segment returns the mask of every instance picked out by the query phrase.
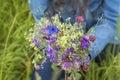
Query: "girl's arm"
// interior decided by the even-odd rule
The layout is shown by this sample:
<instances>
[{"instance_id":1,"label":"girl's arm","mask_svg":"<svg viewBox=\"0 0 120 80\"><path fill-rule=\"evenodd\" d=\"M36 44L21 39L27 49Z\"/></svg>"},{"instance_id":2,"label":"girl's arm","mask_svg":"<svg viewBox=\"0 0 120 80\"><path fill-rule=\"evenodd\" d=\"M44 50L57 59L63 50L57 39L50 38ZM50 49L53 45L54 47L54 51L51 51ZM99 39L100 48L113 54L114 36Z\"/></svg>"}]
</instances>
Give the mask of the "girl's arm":
<instances>
[{"instance_id":1,"label":"girl's arm","mask_svg":"<svg viewBox=\"0 0 120 80\"><path fill-rule=\"evenodd\" d=\"M95 35L96 37L96 41L93 43L91 43L91 49L92 47L91 51L92 49L91 56L92 58L96 57L104 48L106 45L114 39L116 32L118 19L120 8L120 0L104 0L103 3L102 9L103 13L103 19L101 19L98 23L98 25L96 25L92 28L90 30L94 29L94 30L93 34L92 32L87 35Z\"/></svg>"}]
</instances>

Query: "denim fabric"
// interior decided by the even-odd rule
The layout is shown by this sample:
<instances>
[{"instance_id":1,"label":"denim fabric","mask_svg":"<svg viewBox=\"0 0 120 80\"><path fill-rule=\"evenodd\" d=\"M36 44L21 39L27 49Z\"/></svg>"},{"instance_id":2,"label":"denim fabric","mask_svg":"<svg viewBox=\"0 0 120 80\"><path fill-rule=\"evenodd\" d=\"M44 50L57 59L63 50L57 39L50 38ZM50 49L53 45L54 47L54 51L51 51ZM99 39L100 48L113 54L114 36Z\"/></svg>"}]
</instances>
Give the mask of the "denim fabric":
<instances>
[{"instance_id":1,"label":"denim fabric","mask_svg":"<svg viewBox=\"0 0 120 80\"><path fill-rule=\"evenodd\" d=\"M90 46L91 53L91 57L94 58L101 52L108 43L120 43L120 36L116 41L114 38L116 34L117 25L118 19L120 8L120 0L89 0L90 2L90 3L87 10L86 11L85 18L86 16L87 29L90 30L94 29L95 31L92 33L87 34L90 35L95 35L96 37L96 41L93 43L91 43L91 47ZM47 9L48 5L50 0L29 0L29 2L30 8L35 20L37 21L35 22L38 22L40 18L41 17L42 17ZM63 18L64 19L69 16L74 21L70 21L73 22L75 21L75 17L79 14L70 14L70 12L69 12L65 14L61 14L61 15ZM68 8L69 8L69 2L68 4ZM92 46L94 48L91 48ZM66 6L67 8L67 5L65 5Z\"/></svg>"},{"instance_id":2,"label":"denim fabric","mask_svg":"<svg viewBox=\"0 0 120 80\"><path fill-rule=\"evenodd\" d=\"M115 42L114 38L116 33L117 25L118 18L120 9L120 0L103 0L104 1L98 3L101 3L101 8L99 5L98 8L91 8L91 6L90 6L89 6L89 10L92 16L93 23L95 21L97 21L97 24L94 24L94 26L89 26L93 28L90 28L95 30L94 33L90 33L87 35L95 35L96 37L96 41L93 43L91 43L91 47L94 47L90 50L92 50L91 53L91 57L94 58L101 52L108 43L120 43L120 38ZM95 13L96 11L97 10L101 10L97 12L103 13L99 15L99 13ZM92 3L89 5L92 5L92 6L98 4L96 3ZM94 0L96 1L94 2L100 1L102 0ZM89 20L89 19L90 18L86 19ZM115 5L113 6L110 5Z\"/></svg>"},{"instance_id":3,"label":"denim fabric","mask_svg":"<svg viewBox=\"0 0 120 80\"><path fill-rule=\"evenodd\" d=\"M44 12L47 8L48 0L28 0L28 2L30 6L30 8L33 14L34 19L38 22L40 18L44 15Z\"/></svg>"}]
</instances>

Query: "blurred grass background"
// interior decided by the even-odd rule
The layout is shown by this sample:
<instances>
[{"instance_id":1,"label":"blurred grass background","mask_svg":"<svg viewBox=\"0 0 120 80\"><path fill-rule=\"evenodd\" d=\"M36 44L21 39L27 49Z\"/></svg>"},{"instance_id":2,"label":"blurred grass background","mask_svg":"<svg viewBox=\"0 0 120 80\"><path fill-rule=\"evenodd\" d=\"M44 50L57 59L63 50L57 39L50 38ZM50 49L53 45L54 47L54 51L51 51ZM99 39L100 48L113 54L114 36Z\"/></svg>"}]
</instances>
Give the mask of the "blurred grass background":
<instances>
[{"instance_id":1,"label":"blurred grass background","mask_svg":"<svg viewBox=\"0 0 120 80\"><path fill-rule=\"evenodd\" d=\"M28 61L30 60L26 58L25 55L27 52L25 49L26 42L24 38L24 33L28 30L34 25L31 25L35 22L29 9L28 1L26 0L0 0L0 80L30 80L31 72L32 72L32 68L31 66L27 66L25 65L26 61ZM106 49L107 56L106 60L101 61L101 63L99 64L95 63L93 60L90 66L90 70L87 74L83 74L83 75L85 78L85 80L120 80L120 55L118 50L117 54L118 52L117 56L114 57L110 55L111 53L111 46L107 46L109 47ZM115 45L113 52L113 53L116 51L116 47ZM117 48L120 48L118 44L118 46ZM120 25L119 26L120 28Z\"/></svg>"},{"instance_id":2,"label":"blurred grass background","mask_svg":"<svg viewBox=\"0 0 120 80\"><path fill-rule=\"evenodd\" d=\"M29 69L25 64L26 60L25 54L28 53L25 50L25 45L26 43L24 38L24 34L32 25L34 23L33 18L31 14L29 9L28 2L27 0L0 0L0 80L29 80L31 71Z\"/></svg>"}]
</instances>

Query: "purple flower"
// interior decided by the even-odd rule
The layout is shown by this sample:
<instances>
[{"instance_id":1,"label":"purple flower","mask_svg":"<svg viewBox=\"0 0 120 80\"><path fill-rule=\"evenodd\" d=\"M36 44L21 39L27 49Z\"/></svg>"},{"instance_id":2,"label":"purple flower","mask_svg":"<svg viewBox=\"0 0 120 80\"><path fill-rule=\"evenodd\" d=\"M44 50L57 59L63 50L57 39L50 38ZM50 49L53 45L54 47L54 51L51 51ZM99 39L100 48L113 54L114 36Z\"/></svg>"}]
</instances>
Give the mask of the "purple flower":
<instances>
[{"instance_id":1,"label":"purple flower","mask_svg":"<svg viewBox=\"0 0 120 80\"><path fill-rule=\"evenodd\" d=\"M58 44L55 48L57 52L60 51L60 46Z\"/></svg>"},{"instance_id":2,"label":"purple flower","mask_svg":"<svg viewBox=\"0 0 120 80\"><path fill-rule=\"evenodd\" d=\"M87 38L83 36L81 42L81 46L83 50L87 48L88 48L89 45L88 44L89 40Z\"/></svg>"},{"instance_id":3,"label":"purple flower","mask_svg":"<svg viewBox=\"0 0 120 80\"><path fill-rule=\"evenodd\" d=\"M52 37L53 38L49 38L51 39L47 41L51 44L52 44L56 42L57 38L56 37Z\"/></svg>"},{"instance_id":4,"label":"purple flower","mask_svg":"<svg viewBox=\"0 0 120 80\"><path fill-rule=\"evenodd\" d=\"M86 58L84 62L84 65L88 65L88 61L90 60L90 56L88 55L86 55Z\"/></svg>"},{"instance_id":5,"label":"purple flower","mask_svg":"<svg viewBox=\"0 0 120 80\"><path fill-rule=\"evenodd\" d=\"M88 65L89 59L90 61L90 56L88 55L86 55L86 58L84 62L84 65Z\"/></svg>"},{"instance_id":6,"label":"purple flower","mask_svg":"<svg viewBox=\"0 0 120 80\"><path fill-rule=\"evenodd\" d=\"M50 25L49 27L48 25L48 30L49 34L52 34L50 35L55 34L56 34L60 31L59 30L55 25Z\"/></svg>"},{"instance_id":7,"label":"purple flower","mask_svg":"<svg viewBox=\"0 0 120 80\"><path fill-rule=\"evenodd\" d=\"M73 60L77 59L78 55L77 54L73 54Z\"/></svg>"},{"instance_id":8,"label":"purple flower","mask_svg":"<svg viewBox=\"0 0 120 80\"><path fill-rule=\"evenodd\" d=\"M64 64L64 68L69 68L71 66L71 62L65 62Z\"/></svg>"},{"instance_id":9,"label":"purple flower","mask_svg":"<svg viewBox=\"0 0 120 80\"><path fill-rule=\"evenodd\" d=\"M50 55L50 57L52 60L52 62L57 62L56 57L55 55Z\"/></svg>"},{"instance_id":10,"label":"purple flower","mask_svg":"<svg viewBox=\"0 0 120 80\"><path fill-rule=\"evenodd\" d=\"M44 26L43 29L45 32L47 36L51 36L51 35L48 30L48 27Z\"/></svg>"},{"instance_id":11,"label":"purple flower","mask_svg":"<svg viewBox=\"0 0 120 80\"><path fill-rule=\"evenodd\" d=\"M60 57L62 59L64 59L65 55L63 54L61 54Z\"/></svg>"},{"instance_id":12,"label":"purple flower","mask_svg":"<svg viewBox=\"0 0 120 80\"><path fill-rule=\"evenodd\" d=\"M32 42L35 43L33 42L37 42L37 40L34 36L34 38L32 38Z\"/></svg>"},{"instance_id":13,"label":"purple flower","mask_svg":"<svg viewBox=\"0 0 120 80\"><path fill-rule=\"evenodd\" d=\"M55 56L53 48L50 46L48 46L48 50L47 48L46 52L48 55L52 60L54 63L56 60L56 56Z\"/></svg>"},{"instance_id":14,"label":"purple flower","mask_svg":"<svg viewBox=\"0 0 120 80\"><path fill-rule=\"evenodd\" d=\"M54 53L54 51L52 47L50 46L47 47L49 48L45 51L49 54L47 55L53 55Z\"/></svg>"},{"instance_id":15,"label":"purple flower","mask_svg":"<svg viewBox=\"0 0 120 80\"><path fill-rule=\"evenodd\" d=\"M90 60L90 56L88 55L86 55L86 61L89 61Z\"/></svg>"},{"instance_id":16,"label":"purple flower","mask_svg":"<svg viewBox=\"0 0 120 80\"><path fill-rule=\"evenodd\" d=\"M86 42L82 41L81 44L83 50L87 48L88 48L88 44Z\"/></svg>"},{"instance_id":17,"label":"purple flower","mask_svg":"<svg viewBox=\"0 0 120 80\"><path fill-rule=\"evenodd\" d=\"M63 54L61 54L60 57L63 63L64 62L69 62L70 61L69 56L69 54L65 53Z\"/></svg>"},{"instance_id":18,"label":"purple flower","mask_svg":"<svg viewBox=\"0 0 120 80\"><path fill-rule=\"evenodd\" d=\"M76 61L81 64L82 64L82 58L80 58Z\"/></svg>"},{"instance_id":19,"label":"purple flower","mask_svg":"<svg viewBox=\"0 0 120 80\"><path fill-rule=\"evenodd\" d=\"M68 50L63 54L67 56L68 55L74 51L75 50L71 47L66 49Z\"/></svg>"},{"instance_id":20,"label":"purple flower","mask_svg":"<svg viewBox=\"0 0 120 80\"><path fill-rule=\"evenodd\" d=\"M71 51L72 53L74 49L71 47L69 48L67 48L67 52L71 53Z\"/></svg>"},{"instance_id":21,"label":"purple flower","mask_svg":"<svg viewBox=\"0 0 120 80\"><path fill-rule=\"evenodd\" d=\"M43 28L44 31L47 31L48 29L45 25Z\"/></svg>"},{"instance_id":22,"label":"purple flower","mask_svg":"<svg viewBox=\"0 0 120 80\"><path fill-rule=\"evenodd\" d=\"M66 56L68 56L70 53L68 51L63 54Z\"/></svg>"},{"instance_id":23,"label":"purple flower","mask_svg":"<svg viewBox=\"0 0 120 80\"><path fill-rule=\"evenodd\" d=\"M82 36L82 38L84 41L89 42L89 39L84 36Z\"/></svg>"},{"instance_id":24,"label":"purple flower","mask_svg":"<svg viewBox=\"0 0 120 80\"><path fill-rule=\"evenodd\" d=\"M35 36L32 40L33 43L35 43L35 46L39 47L40 45Z\"/></svg>"},{"instance_id":25,"label":"purple flower","mask_svg":"<svg viewBox=\"0 0 120 80\"><path fill-rule=\"evenodd\" d=\"M84 66L88 65L88 61L84 61Z\"/></svg>"},{"instance_id":26,"label":"purple flower","mask_svg":"<svg viewBox=\"0 0 120 80\"><path fill-rule=\"evenodd\" d=\"M50 36L52 35L48 32L46 32L47 37L48 36Z\"/></svg>"}]
</instances>

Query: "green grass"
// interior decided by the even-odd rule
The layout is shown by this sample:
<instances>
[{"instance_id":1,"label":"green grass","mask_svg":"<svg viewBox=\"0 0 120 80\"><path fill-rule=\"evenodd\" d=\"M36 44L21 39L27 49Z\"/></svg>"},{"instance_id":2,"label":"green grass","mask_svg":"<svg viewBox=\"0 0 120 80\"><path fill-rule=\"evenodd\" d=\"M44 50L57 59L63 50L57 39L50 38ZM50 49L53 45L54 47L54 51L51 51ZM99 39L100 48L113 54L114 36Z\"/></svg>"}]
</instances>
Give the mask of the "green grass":
<instances>
[{"instance_id":1,"label":"green grass","mask_svg":"<svg viewBox=\"0 0 120 80\"><path fill-rule=\"evenodd\" d=\"M4 1L6 0L0 0L0 80L29 80L30 75L30 71L25 65L26 58L25 55L27 52L25 51L25 47L26 41L25 43L24 35L25 31L26 31L31 27L34 22L27 3L27 0L10 0Z\"/></svg>"},{"instance_id":2,"label":"green grass","mask_svg":"<svg viewBox=\"0 0 120 80\"><path fill-rule=\"evenodd\" d=\"M30 60L26 58L25 54L28 53L25 49L26 42L24 38L24 33L28 30L33 26L34 20L30 12L28 2L27 0L0 0L0 80L30 80L30 77L32 69L31 67L27 67L25 64L26 61L28 61ZM93 60L90 66L90 71L86 74L84 75L85 79L86 80L120 80L119 73L120 75L120 55L118 55L115 57L108 55L111 53L110 50L110 46L106 49L106 53L108 53L107 59L103 61L99 64L100 65L96 64Z\"/></svg>"}]
</instances>

